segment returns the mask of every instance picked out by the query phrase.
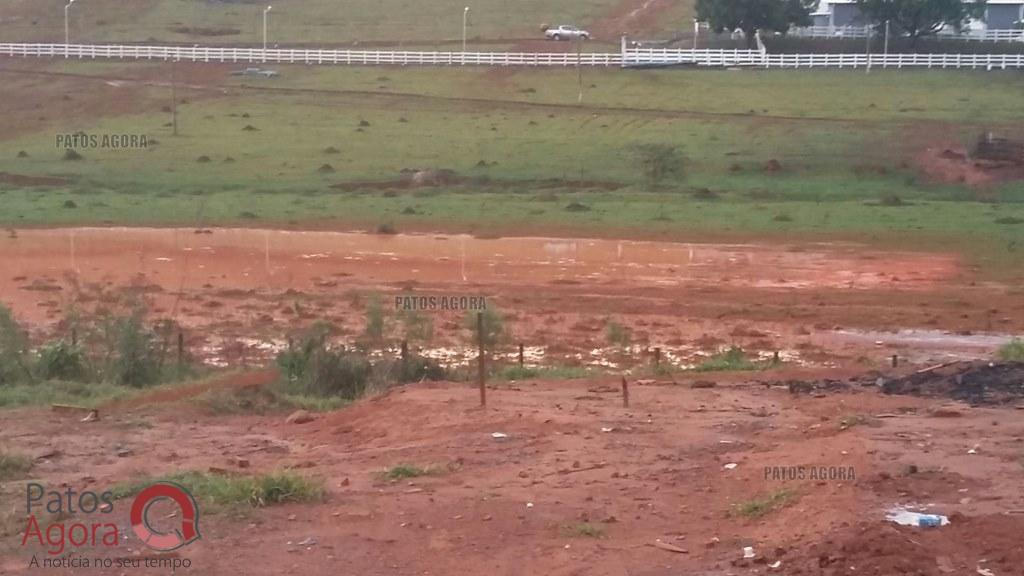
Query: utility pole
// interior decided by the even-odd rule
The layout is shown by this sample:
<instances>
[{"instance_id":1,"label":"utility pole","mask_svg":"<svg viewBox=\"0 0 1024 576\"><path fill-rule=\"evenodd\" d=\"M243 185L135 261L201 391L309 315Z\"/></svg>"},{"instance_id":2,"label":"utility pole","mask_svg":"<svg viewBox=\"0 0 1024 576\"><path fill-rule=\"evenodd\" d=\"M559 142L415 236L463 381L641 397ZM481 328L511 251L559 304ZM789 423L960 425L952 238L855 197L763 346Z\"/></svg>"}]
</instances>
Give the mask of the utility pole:
<instances>
[{"instance_id":1,"label":"utility pole","mask_svg":"<svg viewBox=\"0 0 1024 576\"><path fill-rule=\"evenodd\" d=\"M268 41L268 13L272 10L272 6L268 5L263 12L263 50L264 52L263 57L263 61L266 62L266 53Z\"/></svg>"},{"instance_id":2,"label":"utility pole","mask_svg":"<svg viewBox=\"0 0 1024 576\"><path fill-rule=\"evenodd\" d=\"M463 13L462 32L462 52L465 53L467 49L467 37L468 15L470 7L466 6Z\"/></svg>"},{"instance_id":3,"label":"utility pole","mask_svg":"<svg viewBox=\"0 0 1024 576\"><path fill-rule=\"evenodd\" d=\"M172 118L173 136L178 136L178 122L177 107L176 84L176 68L177 60L175 59L171 61L172 68L171 74L172 102L171 107Z\"/></svg>"},{"instance_id":4,"label":"utility pole","mask_svg":"<svg viewBox=\"0 0 1024 576\"><path fill-rule=\"evenodd\" d=\"M69 11L71 7L75 0L69 0L65 7L64 12L65 52L65 57L68 58L69 56L70 34L69 31Z\"/></svg>"}]
</instances>

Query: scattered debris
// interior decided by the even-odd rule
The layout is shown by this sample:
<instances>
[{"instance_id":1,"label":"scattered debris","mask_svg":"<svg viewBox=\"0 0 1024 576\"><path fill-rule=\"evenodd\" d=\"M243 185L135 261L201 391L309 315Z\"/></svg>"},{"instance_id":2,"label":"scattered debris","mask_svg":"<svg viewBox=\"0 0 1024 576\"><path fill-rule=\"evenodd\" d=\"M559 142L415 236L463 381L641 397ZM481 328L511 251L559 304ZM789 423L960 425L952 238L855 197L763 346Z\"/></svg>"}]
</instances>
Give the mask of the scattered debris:
<instances>
[{"instance_id":1,"label":"scattered debris","mask_svg":"<svg viewBox=\"0 0 1024 576\"><path fill-rule=\"evenodd\" d=\"M311 422L315 420L315 417L309 412L305 410L298 410L287 417L285 422L288 424L302 424Z\"/></svg>"},{"instance_id":2,"label":"scattered debris","mask_svg":"<svg viewBox=\"0 0 1024 576\"><path fill-rule=\"evenodd\" d=\"M663 542L659 539L656 539L651 545L657 548L674 553L687 554L689 553L688 550L671 544Z\"/></svg>"},{"instance_id":3,"label":"scattered debris","mask_svg":"<svg viewBox=\"0 0 1024 576\"><path fill-rule=\"evenodd\" d=\"M925 527L935 527L948 525L950 522L947 516L926 514L915 512L902 508L894 508L887 512L886 519L891 522L904 526Z\"/></svg>"},{"instance_id":4,"label":"scattered debris","mask_svg":"<svg viewBox=\"0 0 1024 576\"><path fill-rule=\"evenodd\" d=\"M756 555L753 547L748 546L743 548L743 559L753 559Z\"/></svg>"},{"instance_id":5,"label":"scattered debris","mask_svg":"<svg viewBox=\"0 0 1024 576\"><path fill-rule=\"evenodd\" d=\"M491 438L498 440L507 439L509 436L505 433L499 432L495 432L491 434Z\"/></svg>"}]
</instances>

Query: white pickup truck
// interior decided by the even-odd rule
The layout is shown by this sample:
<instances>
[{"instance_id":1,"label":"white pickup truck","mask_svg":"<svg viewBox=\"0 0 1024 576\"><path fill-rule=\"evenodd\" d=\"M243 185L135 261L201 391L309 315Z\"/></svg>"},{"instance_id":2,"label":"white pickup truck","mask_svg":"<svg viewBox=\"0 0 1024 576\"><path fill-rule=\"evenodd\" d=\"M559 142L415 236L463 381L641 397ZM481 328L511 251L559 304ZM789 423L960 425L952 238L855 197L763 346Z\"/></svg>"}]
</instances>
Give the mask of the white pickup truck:
<instances>
[{"instance_id":1,"label":"white pickup truck","mask_svg":"<svg viewBox=\"0 0 1024 576\"><path fill-rule=\"evenodd\" d=\"M550 40L569 40L578 39L589 40L591 36L589 32L572 25L561 25L545 29L545 37Z\"/></svg>"}]
</instances>

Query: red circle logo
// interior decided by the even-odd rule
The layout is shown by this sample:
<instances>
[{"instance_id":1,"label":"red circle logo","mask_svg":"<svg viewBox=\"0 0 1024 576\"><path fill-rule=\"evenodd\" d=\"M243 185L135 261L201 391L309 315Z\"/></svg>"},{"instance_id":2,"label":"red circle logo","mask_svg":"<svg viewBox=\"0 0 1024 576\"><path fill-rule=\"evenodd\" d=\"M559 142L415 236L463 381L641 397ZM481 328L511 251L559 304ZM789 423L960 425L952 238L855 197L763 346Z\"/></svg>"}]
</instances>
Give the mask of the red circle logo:
<instances>
[{"instance_id":1,"label":"red circle logo","mask_svg":"<svg viewBox=\"0 0 1024 576\"><path fill-rule=\"evenodd\" d=\"M171 482L158 482L148 487L138 494L133 502L130 513L130 520L133 531L145 545L152 549L165 552L178 549L200 538L198 526L199 512L195 500L186 488ZM181 513L181 527L171 532L161 532L153 528L147 516L150 506L161 500L170 500L176 503Z\"/></svg>"}]
</instances>

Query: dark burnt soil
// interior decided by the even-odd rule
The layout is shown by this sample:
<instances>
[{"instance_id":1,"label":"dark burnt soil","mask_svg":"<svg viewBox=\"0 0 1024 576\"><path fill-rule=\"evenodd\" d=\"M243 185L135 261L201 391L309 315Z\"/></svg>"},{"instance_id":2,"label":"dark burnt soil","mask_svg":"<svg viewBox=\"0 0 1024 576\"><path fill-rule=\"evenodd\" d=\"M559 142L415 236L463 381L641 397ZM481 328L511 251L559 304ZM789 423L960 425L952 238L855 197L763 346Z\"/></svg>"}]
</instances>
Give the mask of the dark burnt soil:
<instances>
[{"instance_id":1,"label":"dark burnt soil","mask_svg":"<svg viewBox=\"0 0 1024 576\"><path fill-rule=\"evenodd\" d=\"M806 394L820 396L834 392L847 392L878 387L883 393L891 395L905 395L929 398L947 398L966 402L974 406L997 406L1009 404L1019 404L1024 398L1024 362L997 363L978 361L972 362L962 361L936 366L899 376L884 375L880 372L871 371L859 376L845 379L826 379L810 381L775 381L761 382L766 387L787 387L792 394Z\"/></svg>"},{"instance_id":2,"label":"dark burnt soil","mask_svg":"<svg viewBox=\"0 0 1024 576\"><path fill-rule=\"evenodd\" d=\"M959 363L925 372L918 372L885 382L882 387L882 391L888 394L909 395L928 397L946 397L967 402L973 405L999 405L1016 402L1024 398L1024 363L995 363L976 362L972 363Z\"/></svg>"}]
</instances>

